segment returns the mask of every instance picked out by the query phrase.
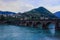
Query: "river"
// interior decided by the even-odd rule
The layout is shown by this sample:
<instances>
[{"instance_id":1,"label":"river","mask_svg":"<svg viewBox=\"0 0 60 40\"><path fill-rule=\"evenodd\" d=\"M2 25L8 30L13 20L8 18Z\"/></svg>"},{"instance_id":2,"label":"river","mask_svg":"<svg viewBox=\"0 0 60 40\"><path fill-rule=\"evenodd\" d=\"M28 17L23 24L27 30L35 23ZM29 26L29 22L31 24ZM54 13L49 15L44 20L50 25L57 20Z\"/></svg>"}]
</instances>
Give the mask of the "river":
<instances>
[{"instance_id":1,"label":"river","mask_svg":"<svg viewBox=\"0 0 60 40\"><path fill-rule=\"evenodd\" d=\"M59 40L59 38L54 36L55 32L55 29L43 30L39 28L26 27L22 26L9 25L0 25L0 40ZM54 27L53 26L53 28L54 28Z\"/></svg>"}]
</instances>

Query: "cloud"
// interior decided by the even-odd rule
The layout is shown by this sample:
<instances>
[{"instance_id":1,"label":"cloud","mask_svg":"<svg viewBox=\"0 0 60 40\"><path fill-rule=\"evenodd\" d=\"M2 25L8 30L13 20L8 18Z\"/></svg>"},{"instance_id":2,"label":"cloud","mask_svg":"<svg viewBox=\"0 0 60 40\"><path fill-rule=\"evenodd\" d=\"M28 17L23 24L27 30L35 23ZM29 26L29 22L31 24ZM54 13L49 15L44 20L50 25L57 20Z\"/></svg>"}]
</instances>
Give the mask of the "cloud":
<instances>
[{"instance_id":1,"label":"cloud","mask_svg":"<svg viewBox=\"0 0 60 40\"><path fill-rule=\"evenodd\" d=\"M60 6L51 7L53 6L49 7L47 7L45 8L49 9L49 12L50 10L53 14L54 13L58 11L60 11Z\"/></svg>"},{"instance_id":2,"label":"cloud","mask_svg":"<svg viewBox=\"0 0 60 40\"><path fill-rule=\"evenodd\" d=\"M20 11L23 12L27 11L33 8L33 5L23 2L19 0L16 1L10 2L5 3L7 2L3 1L0 1L0 10L7 11L20 12Z\"/></svg>"},{"instance_id":3,"label":"cloud","mask_svg":"<svg viewBox=\"0 0 60 40\"><path fill-rule=\"evenodd\" d=\"M55 6L59 5L60 1L60 0L40 0L39 3L40 4L41 2L41 5L53 6Z\"/></svg>"},{"instance_id":4,"label":"cloud","mask_svg":"<svg viewBox=\"0 0 60 40\"><path fill-rule=\"evenodd\" d=\"M0 0L3 2L13 2L18 0Z\"/></svg>"},{"instance_id":5,"label":"cloud","mask_svg":"<svg viewBox=\"0 0 60 40\"><path fill-rule=\"evenodd\" d=\"M38 5L36 7L44 6L42 7L44 7L53 13L57 11L60 11L60 0L39 0Z\"/></svg>"},{"instance_id":6,"label":"cloud","mask_svg":"<svg viewBox=\"0 0 60 40\"><path fill-rule=\"evenodd\" d=\"M0 10L4 11L8 11L19 12L24 12L32 9L38 7L42 6L46 8L52 12L55 12L60 10L60 4L59 6L60 0L0 0Z\"/></svg>"}]
</instances>

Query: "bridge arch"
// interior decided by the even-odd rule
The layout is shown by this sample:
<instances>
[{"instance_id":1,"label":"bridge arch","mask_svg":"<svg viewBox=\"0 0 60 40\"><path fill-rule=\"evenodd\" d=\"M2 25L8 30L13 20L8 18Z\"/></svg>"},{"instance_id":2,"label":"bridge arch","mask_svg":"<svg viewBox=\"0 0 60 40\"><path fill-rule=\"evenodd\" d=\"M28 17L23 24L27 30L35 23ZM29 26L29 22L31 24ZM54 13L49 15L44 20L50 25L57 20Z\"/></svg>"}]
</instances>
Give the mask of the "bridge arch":
<instances>
[{"instance_id":1,"label":"bridge arch","mask_svg":"<svg viewBox=\"0 0 60 40\"><path fill-rule=\"evenodd\" d=\"M36 24L36 28L37 27L40 29L42 29L42 25L41 22L36 22L35 26Z\"/></svg>"},{"instance_id":2,"label":"bridge arch","mask_svg":"<svg viewBox=\"0 0 60 40\"><path fill-rule=\"evenodd\" d=\"M51 22L49 22L48 21L47 26L51 34L55 34L55 24Z\"/></svg>"}]
</instances>

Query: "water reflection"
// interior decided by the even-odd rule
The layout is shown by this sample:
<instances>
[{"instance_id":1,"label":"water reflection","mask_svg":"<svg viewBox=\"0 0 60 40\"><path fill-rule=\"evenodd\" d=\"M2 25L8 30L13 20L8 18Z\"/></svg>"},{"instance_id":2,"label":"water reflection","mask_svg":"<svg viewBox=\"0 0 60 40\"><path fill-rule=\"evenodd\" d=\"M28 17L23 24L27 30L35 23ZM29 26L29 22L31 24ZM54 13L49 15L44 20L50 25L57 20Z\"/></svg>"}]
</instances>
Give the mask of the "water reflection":
<instances>
[{"instance_id":1,"label":"water reflection","mask_svg":"<svg viewBox=\"0 0 60 40\"><path fill-rule=\"evenodd\" d=\"M49 24L48 26L49 30L53 36L55 33L55 24Z\"/></svg>"},{"instance_id":2,"label":"water reflection","mask_svg":"<svg viewBox=\"0 0 60 40\"><path fill-rule=\"evenodd\" d=\"M0 40L59 40L57 39L52 37L48 37L46 34L50 35L49 34L48 32L50 31L45 30L41 30L37 28L36 30L36 28L24 27L20 26L8 25L0 25Z\"/></svg>"}]
</instances>

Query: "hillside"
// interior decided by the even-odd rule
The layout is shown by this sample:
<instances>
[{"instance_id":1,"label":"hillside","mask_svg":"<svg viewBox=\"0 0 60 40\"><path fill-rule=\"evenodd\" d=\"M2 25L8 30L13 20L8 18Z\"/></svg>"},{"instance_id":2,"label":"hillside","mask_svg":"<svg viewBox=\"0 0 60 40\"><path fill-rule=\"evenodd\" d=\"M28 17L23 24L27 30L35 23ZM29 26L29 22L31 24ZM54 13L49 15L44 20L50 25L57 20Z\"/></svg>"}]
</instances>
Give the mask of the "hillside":
<instances>
[{"instance_id":1,"label":"hillside","mask_svg":"<svg viewBox=\"0 0 60 40\"><path fill-rule=\"evenodd\" d=\"M59 19L60 17L60 11L56 12L53 14L56 15Z\"/></svg>"}]
</instances>

